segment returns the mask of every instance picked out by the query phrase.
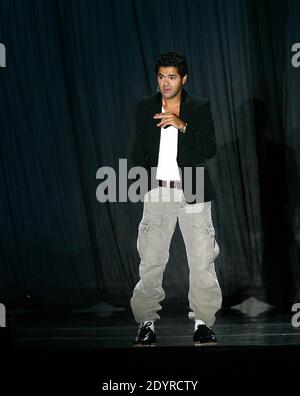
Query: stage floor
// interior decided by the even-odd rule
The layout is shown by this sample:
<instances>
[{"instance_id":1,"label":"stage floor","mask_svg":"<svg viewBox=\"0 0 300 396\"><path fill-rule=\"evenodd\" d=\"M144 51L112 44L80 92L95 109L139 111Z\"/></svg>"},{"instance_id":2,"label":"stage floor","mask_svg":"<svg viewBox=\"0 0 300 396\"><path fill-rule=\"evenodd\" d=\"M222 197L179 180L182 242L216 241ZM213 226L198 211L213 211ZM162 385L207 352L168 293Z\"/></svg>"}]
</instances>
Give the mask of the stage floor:
<instances>
[{"instance_id":1,"label":"stage floor","mask_svg":"<svg viewBox=\"0 0 300 396\"><path fill-rule=\"evenodd\" d=\"M108 306L99 306L99 312L50 311L19 313L14 316L14 323L17 345L21 347L48 347L68 349L92 348L130 348L137 331L137 325L134 321L130 311L110 311ZM296 328L291 325L292 313L283 315L275 312L266 312L253 317L231 310L221 310L218 315L214 328L218 341L218 347L244 346L300 346L300 327ZM160 312L161 319L156 321L155 326L158 347L192 346L192 338L194 322L187 317L188 311L183 308L172 307Z\"/></svg>"},{"instance_id":2,"label":"stage floor","mask_svg":"<svg viewBox=\"0 0 300 396\"><path fill-rule=\"evenodd\" d=\"M95 385L105 379L117 378L126 380L138 376L144 380L170 378L198 378L202 376L271 375L298 375L298 359L300 355L300 328L293 327L291 322L292 314L283 315L272 311L261 313L253 317L231 309L221 310L218 314L214 329L218 339L218 345L207 347L193 347L192 339L194 322L187 317L189 311L184 307L169 307L160 312L161 319L156 322L157 346L150 348L132 348L132 342L137 332L137 325L133 320L131 312L121 309L111 310L109 305L101 304L93 312L81 310L69 311L15 312L13 316L14 345L3 360L6 364L2 368L2 374L22 376L75 376L77 381L83 376L94 376Z\"/></svg>"}]
</instances>

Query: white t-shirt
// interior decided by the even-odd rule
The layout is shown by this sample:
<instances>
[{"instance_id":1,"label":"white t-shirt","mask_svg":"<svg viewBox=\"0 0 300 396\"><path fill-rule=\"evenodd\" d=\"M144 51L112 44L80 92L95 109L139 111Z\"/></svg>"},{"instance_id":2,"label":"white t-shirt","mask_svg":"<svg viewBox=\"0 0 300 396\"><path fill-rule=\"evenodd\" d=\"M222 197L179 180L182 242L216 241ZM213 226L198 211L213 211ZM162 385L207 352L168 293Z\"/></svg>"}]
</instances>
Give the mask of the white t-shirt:
<instances>
[{"instance_id":1,"label":"white t-shirt","mask_svg":"<svg viewBox=\"0 0 300 396\"><path fill-rule=\"evenodd\" d=\"M180 181L180 175L177 162L177 154L178 134L178 130L175 126L170 126L166 128L161 127L160 140L159 153L157 171L156 175L156 179L160 180L169 181L171 180L176 181ZM166 112L162 106L162 113Z\"/></svg>"}]
</instances>

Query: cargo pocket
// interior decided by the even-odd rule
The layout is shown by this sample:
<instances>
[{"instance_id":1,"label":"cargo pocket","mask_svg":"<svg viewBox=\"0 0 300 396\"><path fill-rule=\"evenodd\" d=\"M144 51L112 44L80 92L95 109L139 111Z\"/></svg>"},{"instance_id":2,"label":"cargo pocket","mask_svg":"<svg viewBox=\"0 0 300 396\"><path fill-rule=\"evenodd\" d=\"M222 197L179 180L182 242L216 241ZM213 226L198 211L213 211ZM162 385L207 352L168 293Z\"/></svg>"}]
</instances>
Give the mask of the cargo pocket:
<instances>
[{"instance_id":1,"label":"cargo pocket","mask_svg":"<svg viewBox=\"0 0 300 396\"><path fill-rule=\"evenodd\" d=\"M212 222L200 222L202 221L193 223L196 230L196 236L193 244L193 248L195 249L196 254L201 260L205 266L211 265L219 254L219 247L216 241L215 236L215 230L213 226Z\"/></svg>"},{"instance_id":2,"label":"cargo pocket","mask_svg":"<svg viewBox=\"0 0 300 396\"><path fill-rule=\"evenodd\" d=\"M211 255L212 257L210 261L212 262L216 259L220 252L219 246L215 238L215 230L212 223L211 222L207 224L206 224L205 228L208 235L211 239L211 250L212 248Z\"/></svg>"},{"instance_id":3,"label":"cargo pocket","mask_svg":"<svg viewBox=\"0 0 300 396\"><path fill-rule=\"evenodd\" d=\"M156 227L160 227L161 225L161 219L158 217L154 215L154 216L148 213L145 213L139 225L138 230L137 249L140 256L141 260L145 261L146 252L147 252L149 244L149 238L150 234Z\"/></svg>"},{"instance_id":4,"label":"cargo pocket","mask_svg":"<svg viewBox=\"0 0 300 396\"><path fill-rule=\"evenodd\" d=\"M207 225L206 223L206 230L209 236L210 236L214 237L215 235L215 230L212 223L208 223Z\"/></svg>"}]
</instances>

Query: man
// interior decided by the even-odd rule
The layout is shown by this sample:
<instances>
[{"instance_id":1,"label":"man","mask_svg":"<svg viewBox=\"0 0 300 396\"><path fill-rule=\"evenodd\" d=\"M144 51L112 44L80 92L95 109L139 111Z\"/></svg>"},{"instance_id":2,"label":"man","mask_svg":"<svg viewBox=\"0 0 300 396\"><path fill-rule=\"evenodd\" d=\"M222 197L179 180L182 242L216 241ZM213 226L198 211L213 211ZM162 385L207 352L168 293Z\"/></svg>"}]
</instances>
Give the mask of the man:
<instances>
[{"instance_id":1,"label":"man","mask_svg":"<svg viewBox=\"0 0 300 396\"><path fill-rule=\"evenodd\" d=\"M158 57L155 69L158 86L157 94L143 98L138 104L136 114L135 138L131 158L136 166L143 166L148 172L150 181L151 168L156 168L156 177L158 186L149 190L144 197L144 212L139 227L137 246L141 260L139 269L140 279L134 289L130 303L135 319L139 324L138 333L134 341L134 346L152 346L156 344L154 321L160 318L157 312L162 308L160 304L165 295L162 285L163 274L169 257L169 246L178 220L185 244L190 274L189 292L188 297L191 310L189 317L195 320L193 339L194 345L212 345L217 343L216 337L211 327L215 320L215 314L221 306L222 297L213 262L220 252L215 236L211 215L211 202L214 198L214 190L205 165L205 159L214 157L216 150L215 133L208 100L188 94L183 88L187 80L188 68L185 57L178 51L164 53ZM187 167L192 171L188 179L184 172ZM197 167L205 171L199 175L196 171Z\"/></svg>"}]
</instances>

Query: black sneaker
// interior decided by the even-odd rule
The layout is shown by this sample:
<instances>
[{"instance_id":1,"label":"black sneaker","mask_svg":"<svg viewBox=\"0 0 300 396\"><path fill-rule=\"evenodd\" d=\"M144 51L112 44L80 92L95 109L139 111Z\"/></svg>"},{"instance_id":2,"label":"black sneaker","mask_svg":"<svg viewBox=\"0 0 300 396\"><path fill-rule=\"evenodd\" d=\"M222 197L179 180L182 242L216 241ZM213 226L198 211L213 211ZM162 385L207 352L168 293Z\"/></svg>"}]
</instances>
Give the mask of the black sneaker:
<instances>
[{"instance_id":1,"label":"black sneaker","mask_svg":"<svg viewBox=\"0 0 300 396\"><path fill-rule=\"evenodd\" d=\"M156 335L154 331L153 332L149 325L153 322L149 321L147 322L146 322L139 328L138 333L133 343L133 346L136 347L151 346L155 346L156 344Z\"/></svg>"},{"instance_id":2,"label":"black sneaker","mask_svg":"<svg viewBox=\"0 0 300 396\"><path fill-rule=\"evenodd\" d=\"M195 346L212 346L217 344L217 339L214 332L210 328L203 324L202 325L198 325L198 327L193 336L193 341Z\"/></svg>"}]
</instances>

